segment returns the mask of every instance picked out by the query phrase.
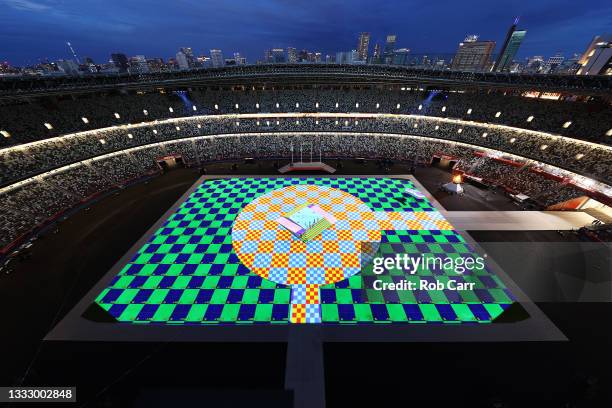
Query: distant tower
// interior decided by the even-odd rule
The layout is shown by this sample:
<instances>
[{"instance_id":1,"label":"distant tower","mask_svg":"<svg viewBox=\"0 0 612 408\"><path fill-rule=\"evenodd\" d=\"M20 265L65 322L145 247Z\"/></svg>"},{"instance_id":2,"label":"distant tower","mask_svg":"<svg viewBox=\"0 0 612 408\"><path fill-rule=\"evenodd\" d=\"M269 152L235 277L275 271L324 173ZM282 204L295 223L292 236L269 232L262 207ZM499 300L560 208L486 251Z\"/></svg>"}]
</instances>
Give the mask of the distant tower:
<instances>
[{"instance_id":1,"label":"distant tower","mask_svg":"<svg viewBox=\"0 0 612 408\"><path fill-rule=\"evenodd\" d=\"M77 55L70 42L66 42L66 43L69 48L71 52L73 57L78 65L79 63L80 65L80 61Z\"/></svg>"},{"instance_id":2,"label":"distant tower","mask_svg":"<svg viewBox=\"0 0 612 408\"><path fill-rule=\"evenodd\" d=\"M357 49L359 57L359 60L363 61L367 61L368 57L368 53L370 37L370 33L366 32L361 32L359 38L358 45Z\"/></svg>"},{"instance_id":3,"label":"distant tower","mask_svg":"<svg viewBox=\"0 0 612 408\"><path fill-rule=\"evenodd\" d=\"M388 64L392 63L393 55L395 49L396 43L396 35L394 34L390 34L392 35L387 35L385 44L383 52L384 64Z\"/></svg>"},{"instance_id":4,"label":"distant tower","mask_svg":"<svg viewBox=\"0 0 612 408\"><path fill-rule=\"evenodd\" d=\"M526 30L517 30L517 25L520 17L516 17L512 25L508 31L501 50L493 67L493 71L500 72L507 70L518 50L526 34Z\"/></svg>"}]
</instances>

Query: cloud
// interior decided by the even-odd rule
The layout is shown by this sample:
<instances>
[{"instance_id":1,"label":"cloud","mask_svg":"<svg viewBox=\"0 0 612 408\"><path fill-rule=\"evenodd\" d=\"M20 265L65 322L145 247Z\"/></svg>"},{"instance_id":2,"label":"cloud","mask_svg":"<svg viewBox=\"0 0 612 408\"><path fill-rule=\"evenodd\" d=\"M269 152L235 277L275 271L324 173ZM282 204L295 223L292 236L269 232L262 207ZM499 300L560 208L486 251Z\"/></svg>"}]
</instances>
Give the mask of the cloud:
<instances>
[{"instance_id":1,"label":"cloud","mask_svg":"<svg viewBox=\"0 0 612 408\"><path fill-rule=\"evenodd\" d=\"M2 2L11 7L17 10L25 11L38 12L49 10L51 6L47 4L31 0L2 0Z\"/></svg>"}]
</instances>

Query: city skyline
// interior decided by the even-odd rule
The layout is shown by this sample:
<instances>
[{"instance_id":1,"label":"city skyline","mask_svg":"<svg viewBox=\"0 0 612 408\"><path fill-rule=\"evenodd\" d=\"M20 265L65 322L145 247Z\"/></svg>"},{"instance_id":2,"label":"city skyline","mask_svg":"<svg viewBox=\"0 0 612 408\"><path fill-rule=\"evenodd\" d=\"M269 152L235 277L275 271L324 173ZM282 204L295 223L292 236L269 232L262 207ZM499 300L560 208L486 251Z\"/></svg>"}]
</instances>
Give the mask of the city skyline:
<instances>
[{"instance_id":1,"label":"city skyline","mask_svg":"<svg viewBox=\"0 0 612 408\"><path fill-rule=\"evenodd\" d=\"M370 32L369 54L373 54L375 43L384 47L386 34L397 34L396 48L409 48L414 54L427 53L454 54L458 44L467 34L478 34L480 38L496 41L499 47L514 17L520 15L519 29L526 28L529 32L516 57L520 59L535 55L551 56L560 51L567 56L582 52L594 36L609 31L612 7L600 0L585 5L565 1L541 1L536 5L508 1L497 2L493 5L481 1L433 6L421 1L391 1L380 4L362 1L348 2L327 1L293 2L291 7L282 1L268 0L257 2L258 7L240 1L229 4L210 2L197 3L186 0L178 1L174 11L167 10L167 4L155 1L147 2L148 10L142 9L142 2L105 2L104 6L52 0L0 0L5 12L0 18L0 36L12 47L3 49L0 59L16 66L34 65L42 60L73 59L66 41L70 41L81 59L87 55L100 63L109 61L111 53L124 53L129 56L144 55L148 58L172 58L180 47L192 47L195 55L209 55L209 49L221 49L228 55L238 52L252 63L263 59L264 49L293 47L332 55L356 49L359 32ZM462 14L451 13L453 9L460 10ZM564 4L572 5L571 13ZM202 20L194 19L201 13Z\"/></svg>"}]
</instances>

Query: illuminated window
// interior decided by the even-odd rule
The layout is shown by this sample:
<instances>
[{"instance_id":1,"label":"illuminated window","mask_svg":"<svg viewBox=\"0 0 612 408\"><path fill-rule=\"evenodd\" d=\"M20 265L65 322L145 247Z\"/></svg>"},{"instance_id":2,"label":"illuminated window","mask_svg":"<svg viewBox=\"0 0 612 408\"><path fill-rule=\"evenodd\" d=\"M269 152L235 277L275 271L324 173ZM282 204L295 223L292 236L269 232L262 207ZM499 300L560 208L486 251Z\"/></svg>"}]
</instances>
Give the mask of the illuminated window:
<instances>
[{"instance_id":1,"label":"illuminated window","mask_svg":"<svg viewBox=\"0 0 612 408\"><path fill-rule=\"evenodd\" d=\"M148 110L144 109L146 110L143 110L143 114L146 116L148 116Z\"/></svg>"},{"instance_id":2,"label":"illuminated window","mask_svg":"<svg viewBox=\"0 0 612 408\"><path fill-rule=\"evenodd\" d=\"M532 122L534 118L534 116L530 116L527 118L527 122Z\"/></svg>"},{"instance_id":3,"label":"illuminated window","mask_svg":"<svg viewBox=\"0 0 612 408\"><path fill-rule=\"evenodd\" d=\"M130 140L131 139L133 138L133 135L130 133L128 133L127 136Z\"/></svg>"},{"instance_id":4,"label":"illuminated window","mask_svg":"<svg viewBox=\"0 0 612 408\"><path fill-rule=\"evenodd\" d=\"M498 118L501 116L501 112L499 110L497 113L496 111L495 117Z\"/></svg>"},{"instance_id":5,"label":"illuminated window","mask_svg":"<svg viewBox=\"0 0 612 408\"><path fill-rule=\"evenodd\" d=\"M482 137L485 138L489 135L488 134L487 132L483 132Z\"/></svg>"},{"instance_id":6,"label":"illuminated window","mask_svg":"<svg viewBox=\"0 0 612 408\"><path fill-rule=\"evenodd\" d=\"M517 138L511 138L510 141L510 143L515 143L516 139Z\"/></svg>"},{"instance_id":7,"label":"illuminated window","mask_svg":"<svg viewBox=\"0 0 612 408\"><path fill-rule=\"evenodd\" d=\"M8 138L11 136L9 132L5 130L1 130L0 133L3 137Z\"/></svg>"},{"instance_id":8,"label":"illuminated window","mask_svg":"<svg viewBox=\"0 0 612 408\"><path fill-rule=\"evenodd\" d=\"M443 106L441 110L443 112L447 111L446 110L446 106Z\"/></svg>"},{"instance_id":9,"label":"illuminated window","mask_svg":"<svg viewBox=\"0 0 612 408\"><path fill-rule=\"evenodd\" d=\"M90 123L89 122L88 118L84 117L82 117L81 120L86 124Z\"/></svg>"},{"instance_id":10,"label":"illuminated window","mask_svg":"<svg viewBox=\"0 0 612 408\"><path fill-rule=\"evenodd\" d=\"M578 154L574 157L578 160L582 159L584 156L584 154L580 153Z\"/></svg>"},{"instance_id":11,"label":"illuminated window","mask_svg":"<svg viewBox=\"0 0 612 408\"><path fill-rule=\"evenodd\" d=\"M257 121L256 124L258 126L260 126L260 121Z\"/></svg>"},{"instance_id":12,"label":"illuminated window","mask_svg":"<svg viewBox=\"0 0 612 408\"><path fill-rule=\"evenodd\" d=\"M541 145L540 149L542 150L546 150L548 147L548 145L544 144L542 145Z\"/></svg>"},{"instance_id":13,"label":"illuminated window","mask_svg":"<svg viewBox=\"0 0 612 408\"><path fill-rule=\"evenodd\" d=\"M114 116L116 119L120 119L120 117L119 113L116 112L115 111Z\"/></svg>"},{"instance_id":14,"label":"illuminated window","mask_svg":"<svg viewBox=\"0 0 612 408\"><path fill-rule=\"evenodd\" d=\"M339 122L337 119L335 122L335 125L338 125L339 123Z\"/></svg>"},{"instance_id":15,"label":"illuminated window","mask_svg":"<svg viewBox=\"0 0 612 408\"><path fill-rule=\"evenodd\" d=\"M106 143L105 139L100 139L99 141L102 145L106 144Z\"/></svg>"},{"instance_id":16,"label":"illuminated window","mask_svg":"<svg viewBox=\"0 0 612 408\"><path fill-rule=\"evenodd\" d=\"M565 122L562 126L564 128L568 128L572 123L571 121L569 121Z\"/></svg>"},{"instance_id":17,"label":"illuminated window","mask_svg":"<svg viewBox=\"0 0 612 408\"><path fill-rule=\"evenodd\" d=\"M316 125L319 125L319 121L317 119L315 122Z\"/></svg>"},{"instance_id":18,"label":"illuminated window","mask_svg":"<svg viewBox=\"0 0 612 408\"><path fill-rule=\"evenodd\" d=\"M347 120L345 120L344 125L347 126L349 125L349 121Z\"/></svg>"},{"instance_id":19,"label":"illuminated window","mask_svg":"<svg viewBox=\"0 0 612 408\"><path fill-rule=\"evenodd\" d=\"M169 112L173 113L174 111L175 110L171 107L169 107Z\"/></svg>"},{"instance_id":20,"label":"illuminated window","mask_svg":"<svg viewBox=\"0 0 612 408\"><path fill-rule=\"evenodd\" d=\"M280 123L277 119L276 124L277 125L281 124Z\"/></svg>"},{"instance_id":21,"label":"illuminated window","mask_svg":"<svg viewBox=\"0 0 612 408\"><path fill-rule=\"evenodd\" d=\"M467 114L470 115L472 112L472 108L470 108L467 110Z\"/></svg>"},{"instance_id":22,"label":"illuminated window","mask_svg":"<svg viewBox=\"0 0 612 408\"><path fill-rule=\"evenodd\" d=\"M266 126L269 126L270 124L270 122L268 121L266 121Z\"/></svg>"}]
</instances>

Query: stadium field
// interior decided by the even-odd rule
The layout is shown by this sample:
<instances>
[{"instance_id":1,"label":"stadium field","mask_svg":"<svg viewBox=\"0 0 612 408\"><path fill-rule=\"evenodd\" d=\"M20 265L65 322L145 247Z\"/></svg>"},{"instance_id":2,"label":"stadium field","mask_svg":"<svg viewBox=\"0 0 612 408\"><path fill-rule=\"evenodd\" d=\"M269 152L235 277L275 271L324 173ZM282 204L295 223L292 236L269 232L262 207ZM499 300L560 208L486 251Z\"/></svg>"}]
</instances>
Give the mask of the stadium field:
<instances>
[{"instance_id":1,"label":"stadium field","mask_svg":"<svg viewBox=\"0 0 612 408\"><path fill-rule=\"evenodd\" d=\"M96 297L94 301L116 321L123 323L185 325L322 323L326 324L491 323L513 304L514 298L504 284L487 266L470 268L460 275L446 268L420 268L415 275L406 276L404 271L392 269L380 276L372 275L372 266L362 255L364 244L370 244L374 255L384 257L399 253L414 256L456 258L477 256L474 250L428 199L418 200L404 193L405 188L417 188L409 179L388 177L272 177L213 178L202 181L161 225L121 266L120 271ZM337 221L308 242L302 242L274 221L299 204L315 203L335 217ZM372 288L374 278L388 283L402 280L470 283L471 290L453 290L434 288L397 291L379 291Z\"/></svg>"}]
</instances>

